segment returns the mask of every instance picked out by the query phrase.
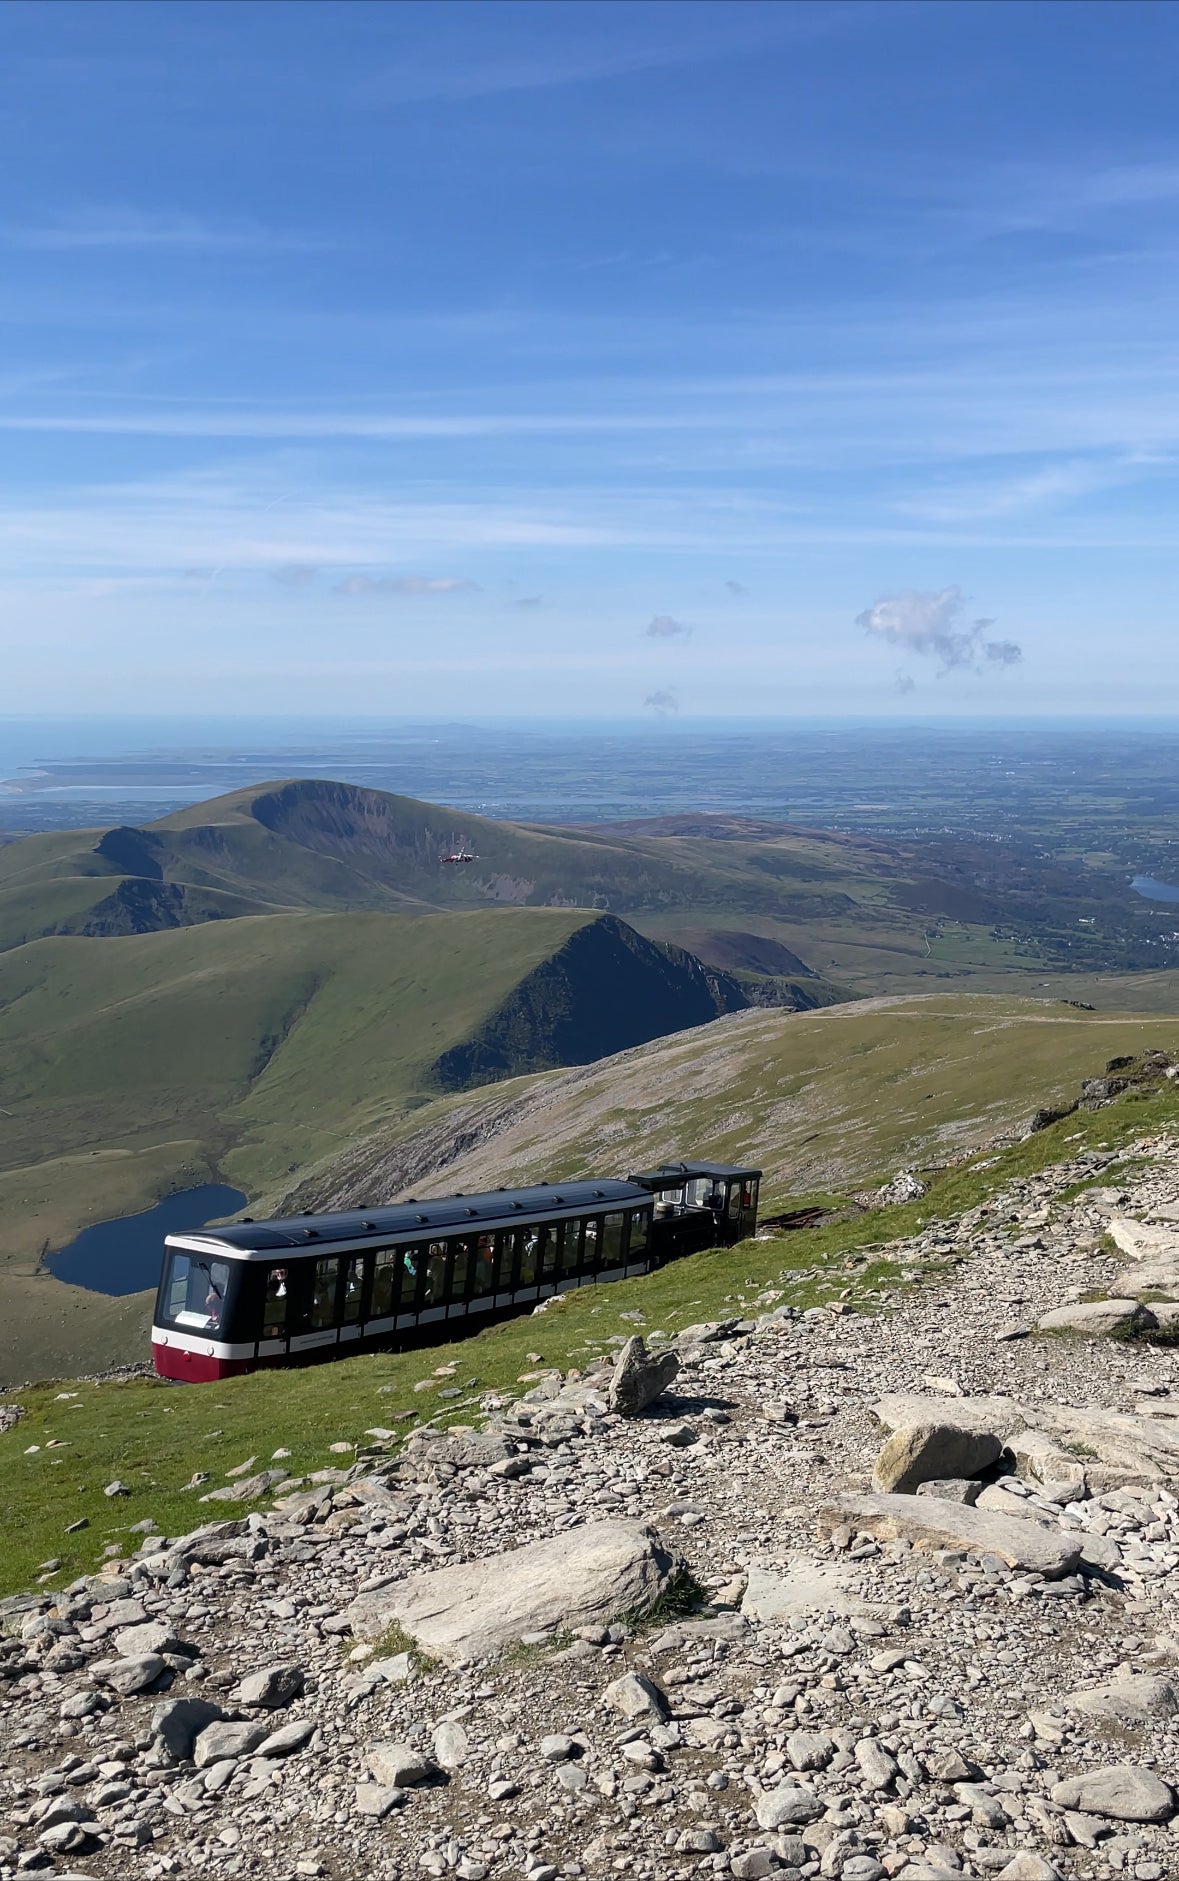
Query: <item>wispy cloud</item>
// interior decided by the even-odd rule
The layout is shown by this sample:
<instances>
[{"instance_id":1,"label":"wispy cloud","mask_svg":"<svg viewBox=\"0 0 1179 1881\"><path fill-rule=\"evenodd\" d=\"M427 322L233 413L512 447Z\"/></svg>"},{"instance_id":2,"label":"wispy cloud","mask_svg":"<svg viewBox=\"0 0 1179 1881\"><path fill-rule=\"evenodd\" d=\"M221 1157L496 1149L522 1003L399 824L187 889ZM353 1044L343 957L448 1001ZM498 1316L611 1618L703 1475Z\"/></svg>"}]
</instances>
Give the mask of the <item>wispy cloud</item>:
<instances>
[{"instance_id":1,"label":"wispy cloud","mask_svg":"<svg viewBox=\"0 0 1179 1881\"><path fill-rule=\"evenodd\" d=\"M245 220L216 221L183 212L146 212L133 207L108 206L76 211L36 223L0 223L0 244L35 250L133 249L299 251L329 246L320 238L278 230Z\"/></svg>"},{"instance_id":2,"label":"wispy cloud","mask_svg":"<svg viewBox=\"0 0 1179 1881\"><path fill-rule=\"evenodd\" d=\"M313 586L319 571L315 565L303 563L287 563L274 571L274 579L283 586L298 589L307 589Z\"/></svg>"},{"instance_id":3,"label":"wispy cloud","mask_svg":"<svg viewBox=\"0 0 1179 1881\"><path fill-rule=\"evenodd\" d=\"M692 626L669 615L657 615L652 618L644 630L644 635L649 638L663 640L679 639L684 640L691 638L694 630Z\"/></svg>"},{"instance_id":4,"label":"wispy cloud","mask_svg":"<svg viewBox=\"0 0 1179 1881\"><path fill-rule=\"evenodd\" d=\"M478 592L478 584L468 579L456 577L423 577L419 576L381 577L353 574L338 584L335 591L346 596L381 594L392 594L404 596L432 596L465 592Z\"/></svg>"},{"instance_id":5,"label":"wispy cloud","mask_svg":"<svg viewBox=\"0 0 1179 1881\"><path fill-rule=\"evenodd\" d=\"M661 689L648 693L643 702L645 707L653 711L657 716L664 717L678 713L680 704L678 695L670 689Z\"/></svg>"}]
</instances>

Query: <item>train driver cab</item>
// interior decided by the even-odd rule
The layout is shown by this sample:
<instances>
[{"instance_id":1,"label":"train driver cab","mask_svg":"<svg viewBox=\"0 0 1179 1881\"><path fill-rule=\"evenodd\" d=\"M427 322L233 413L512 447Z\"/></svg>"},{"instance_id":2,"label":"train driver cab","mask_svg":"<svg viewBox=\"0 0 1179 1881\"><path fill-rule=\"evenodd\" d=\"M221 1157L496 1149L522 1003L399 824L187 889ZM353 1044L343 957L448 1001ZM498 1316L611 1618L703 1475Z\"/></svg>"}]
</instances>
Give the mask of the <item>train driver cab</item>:
<instances>
[{"instance_id":1,"label":"train driver cab","mask_svg":"<svg viewBox=\"0 0 1179 1881\"><path fill-rule=\"evenodd\" d=\"M755 1233L761 1171L709 1163L698 1162L666 1165L627 1178L647 1189L655 1196L653 1238L666 1246L665 1258L697 1248L733 1244Z\"/></svg>"}]
</instances>

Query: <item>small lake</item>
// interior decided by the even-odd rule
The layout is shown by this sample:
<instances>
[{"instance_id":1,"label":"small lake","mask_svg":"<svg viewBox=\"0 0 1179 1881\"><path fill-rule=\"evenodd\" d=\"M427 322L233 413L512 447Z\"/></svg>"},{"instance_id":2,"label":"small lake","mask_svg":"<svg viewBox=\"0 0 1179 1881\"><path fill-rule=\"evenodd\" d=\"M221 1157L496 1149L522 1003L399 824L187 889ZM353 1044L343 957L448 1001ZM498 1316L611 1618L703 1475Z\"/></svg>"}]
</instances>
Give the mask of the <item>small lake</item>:
<instances>
[{"instance_id":1,"label":"small lake","mask_svg":"<svg viewBox=\"0 0 1179 1881\"><path fill-rule=\"evenodd\" d=\"M45 1256L45 1265L58 1280L108 1295L126 1295L157 1287L165 1234L188 1231L237 1212L247 1201L246 1195L225 1184L205 1184L169 1196L145 1212L97 1224L83 1231L65 1248Z\"/></svg>"},{"instance_id":2,"label":"small lake","mask_svg":"<svg viewBox=\"0 0 1179 1881\"><path fill-rule=\"evenodd\" d=\"M1144 897L1152 900L1179 904L1179 886L1169 884L1148 876L1135 876L1131 882L1132 889Z\"/></svg>"}]
</instances>

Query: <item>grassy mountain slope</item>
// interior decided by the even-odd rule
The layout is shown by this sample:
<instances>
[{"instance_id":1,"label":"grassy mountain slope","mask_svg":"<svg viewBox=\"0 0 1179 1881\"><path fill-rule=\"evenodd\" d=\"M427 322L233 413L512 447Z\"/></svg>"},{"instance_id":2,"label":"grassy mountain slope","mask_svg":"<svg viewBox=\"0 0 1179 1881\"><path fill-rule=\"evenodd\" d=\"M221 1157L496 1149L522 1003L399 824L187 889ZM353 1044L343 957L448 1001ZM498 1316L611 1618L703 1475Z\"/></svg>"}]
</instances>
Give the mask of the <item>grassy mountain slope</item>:
<instances>
[{"instance_id":1,"label":"grassy mountain slope","mask_svg":"<svg viewBox=\"0 0 1179 1881\"><path fill-rule=\"evenodd\" d=\"M202 895L228 896L249 907L406 911L497 906L568 906L619 913L653 937L707 950L716 966L796 977L810 968L864 993L987 973L1000 982L1052 965L1096 964L1110 937L1077 923L1081 914L1130 924L1147 916L1122 885L1094 872L1044 874L993 846L908 844L728 817L682 817L611 826L554 828L498 822L402 797L326 780L293 780L239 791L136 828L31 837L0 850L0 895L18 890L25 900L15 939L60 928L60 883L112 876L184 891L181 902L165 907L165 919L199 920L246 908L204 901ZM471 860L447 862L458 850Z\"/></svg>"},{"instance_id":2,"label":"grassy mountain slope","mask_svg":"<svg viewBox=\"0 0 1179 1881\"><path fill-rule=\"evenodd\" d=\"M303 1370L267 1372L181 1392L153 1381L77 1382L66 1397L55 1383L19 1392L27 1416L0 1438L0 1506L20 1515L6 1522L0 1547L0 1593L29 1587L48 1555L63 1561L55 1587L94 1567L116 1541L129 1553L140 1540L131 1527L150 1516L165 1534L186 1533L203 1514L186 1485L195 1471L209 1472L215 1484L250 1456L289 1450L288 1469L297 1476L341 1461L328 1447L339 1440L365 1448L374 1424L411 1431L418 1422L469 1424L484 1393L515 1397L539 1350L548 1367L580 1367L636 1328L674 1330L691 1322L760 1311L765 1288L799 1308L830 1303L834 1294L865 1314L890 1310L920 1278L940 1284L940 1264L917 1270L911 1245L901 1253L887 1244L993 1196L1014 1178L1033 1174L1089 1146L1115 1150L1158 1127L1175 1127L1178 1096L1170 1087L1148 1102L1120 1102L1095 1114L1080 1114L1011 1148L938 1176L924 1200L790 1235L696 1255L642 1279L572 1293L540 1320L525 1315L458 1343L404 1354L380 1353ZM127 1498L105 1499L101 1488L115 1476L129 1487ZM450 1401L437 1394L457 1386L464 1394ZM76 1534L66 1532L82 1516L90 1525Z\"/></svg>"},{"instance_id":3,"label":"grassy mountain slope","mask_svg":"<svg viewBox=\"0 0 1179 1881\"><path fill-rule=\"evenodd\" d=\"M441 1101L411 1120L349 1148L307 1174L287 1196L299 1207L365 1204L391 1199L405 1189L466 1190L537 1177L614 1174L691 1154L755 1164L766 1170L766 1203L855 1185L900 1165L936 1161L978 1147L1020 1124L1037 1106L1075 1097L1081 1078L1099 1072L1107 1058L1159 1046L1179 1051L1179 1019L1082 1012L1059 1003L980 996L922 996L855 1002L806 1013L746 1011L591 1065Z\"/></svg>"},{"instance_id":4,"label":"grassy mountain slope","mask_svg":"<svg viewBox=\"0 0 1179 1881\"><path fill-rule=\"evenodd\" d=\"M429 1094L473 1076L516 1075L649 1038L659 1029L696 1024L741 997L734 986L687 957L659 949L614 919L572 910L485 910L421 916L289 914L239 919L104 940L69 937L43 939L0 955L0 1219L5 1223L0 1258L0 1373L48 1362L61 1328L51 1321L68 1289L34 1279L38 1254L93 1220L142 1208L159 1194L219 1170L251 1195L429 1100ZM114 1354L103 1340L131 1309L104 1304L95 1308L96 1344L76 1359ZM5 1287L20 1276L33 1284L40 1310L25 1287L20 1302ZM67 1326L69 1352L79 1329Z\"/></svg>"}]
</instances>

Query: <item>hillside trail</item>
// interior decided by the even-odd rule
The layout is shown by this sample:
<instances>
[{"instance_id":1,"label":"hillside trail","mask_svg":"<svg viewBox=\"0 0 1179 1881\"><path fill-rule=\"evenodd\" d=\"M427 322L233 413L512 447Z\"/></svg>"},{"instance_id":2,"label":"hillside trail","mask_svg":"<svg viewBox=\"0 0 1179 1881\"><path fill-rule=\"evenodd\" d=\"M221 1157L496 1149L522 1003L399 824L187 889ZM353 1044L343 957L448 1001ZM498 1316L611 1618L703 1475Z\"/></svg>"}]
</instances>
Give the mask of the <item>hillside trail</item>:
<instances>
[{"instance_id":1,"label":"hillside trail","mask_svg":"<svg viewBox=\"0 0 1179 1881\"><path fill-rule=\"evenodd\" d=\"M164 1537L142 1522L99 1575L3 1601L0 1875L335 1877L335 1881L687 1875L917 1881L1125 1876L1160 1881L1179 1869L1179 1377L1171 1348L1147 1341L1164 1303L1133 1309L1134 1338L1044 1337L1036 1322L1124 1284L1128 1244L1153 1268L1179 1252L1179 1140L1160 1134L1113 1153L1086 1152L887 1247L911 1280L880 1314L790 1305L791 1276L758 1297L753 1316L666 1335L652 1326L596 1370L532 1373L519 1400L484 1394L456 1404L463 1426L421 1429L402 1447L375 1427L373 1455L281 1485L232 1473L190 1536Z\"/></svg>"}]
</instances>

